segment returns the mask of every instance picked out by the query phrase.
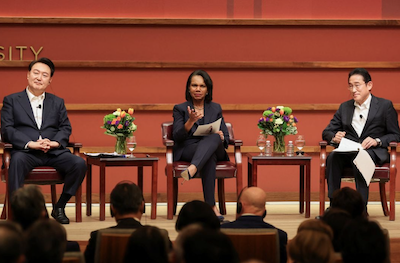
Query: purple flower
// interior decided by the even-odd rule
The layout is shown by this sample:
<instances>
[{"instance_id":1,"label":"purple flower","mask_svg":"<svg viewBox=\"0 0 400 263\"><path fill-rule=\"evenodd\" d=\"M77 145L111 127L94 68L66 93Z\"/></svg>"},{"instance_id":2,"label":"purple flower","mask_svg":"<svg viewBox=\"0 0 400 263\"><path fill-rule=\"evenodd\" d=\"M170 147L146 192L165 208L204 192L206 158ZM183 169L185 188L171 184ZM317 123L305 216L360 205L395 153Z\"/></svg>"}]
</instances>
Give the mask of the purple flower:
<instances>
[{"instance_id":1,"label":"purple flower","mask_svg":"<svg viewBox=\"0 0 400 263\"><path fill-rule=\"evenodd\" d=\"M129 125L129 121L125 121L125 126L128 126Z\"/></svg>"},{"instance_id":2,"label":"purple flower","mask_svg":"<svg viewBox=\"0 0 400 263\"><path fill-rule=\"evenodd\" d=\"M289 121L289 117L285 115L286 116L283 116L284 121L287 122Z\"/></svg>"},{"instance_id":3,"label":"purple flower","mask_svg":"<svg viewBox=\"0 0 400 263\"><path fill-rule=\"evenodd\" d=\"M268 107L267 110L271 110L272 108L273 107Z\"/></svg>"},{"instance_id":4,"label":"purple flower","mask_svg":"<svg viewBox=\"0 0 400 263\"><path fill-rule=\"evenodd\" d=\"M295 116L294 118L294 121L297 122L298 122L298 120Z\"/></svg>"},{"instance_id":5,"label":"purple flower","mask_svg":"<svg viewBox=\"0 0 400 263\"><path fill-rule=\"evenodd\" d=\"M120 122L121 121L116 121L115 125L117 125L118 127L118 125Z\"/></svg>"},{"instance_id":6,"label":"purple flower","mask_svg":"<svg viewBox=\"0 0 400 263\"><path fill-rule=\"evenodd\" d=\"M270 118L275 114L272 113L267 116Z\"/></svg>"},{"instance_id":7,"label":"purple flower","mask_svg":"<svg viewBox=\"0 0 400 263\"><path fill-rule=\"evenodd\" d=\"M107 121L107 125L108 123L110 126L111 122L112 121Z\"/></svg>"}]
</instances>

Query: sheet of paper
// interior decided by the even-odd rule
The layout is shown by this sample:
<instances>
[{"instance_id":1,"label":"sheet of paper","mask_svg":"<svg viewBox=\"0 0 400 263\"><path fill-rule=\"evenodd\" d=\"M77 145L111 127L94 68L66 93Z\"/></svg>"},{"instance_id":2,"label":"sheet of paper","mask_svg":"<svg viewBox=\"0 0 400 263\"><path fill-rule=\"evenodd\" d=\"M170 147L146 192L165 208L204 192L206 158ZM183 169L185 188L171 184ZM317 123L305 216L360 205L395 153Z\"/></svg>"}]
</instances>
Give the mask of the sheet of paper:
<instances>
[{"instance_id":1,"label":"sheet of paper","mask_svg":"<svg viewBox=\"0 0 400 263\"><path fill-rule=\"evenodd\" d=\"M342 138L340 143L338 147L332 151L341 152L351 152L358 151L363 149L360 143L358 143L354 141L350 140L346 138Z\"/></svg>"},{"instance_id":2,"label":"sheet of paper","mask_svg":"<svg viewBox=\"0 0 400 263\"><path fill-rule=\"evenodd\" d=\"M193 136L205 136L216 133L220 130L221 120L221 118L219 118L219 119L212 123L201 125L200 124L194 133Z\"/></svg>"},{"instance_id":3,"label":"sheet of paper","mask_svg":"<svg viewBox=\"0 0 400 263\"><path fill-rule=\"evenodd\" d=\"M363 176L367 184L368 187L370 183L375 169L375 164L370 156L366 150L360 150L353 162Z\"/></svg>"},{"instance_id":4,"label":"sheet of paper","mask_svg":"<svg viewBox=\"0 0 400 263\"><path fill-rule=\"evenodd\" d=\"M125 157L125 155L123 154L118 154L114 152L115 153L87 153L85 152L84 154L91 157L105 158L120 157Z\"/></svg>"}]
</instances>

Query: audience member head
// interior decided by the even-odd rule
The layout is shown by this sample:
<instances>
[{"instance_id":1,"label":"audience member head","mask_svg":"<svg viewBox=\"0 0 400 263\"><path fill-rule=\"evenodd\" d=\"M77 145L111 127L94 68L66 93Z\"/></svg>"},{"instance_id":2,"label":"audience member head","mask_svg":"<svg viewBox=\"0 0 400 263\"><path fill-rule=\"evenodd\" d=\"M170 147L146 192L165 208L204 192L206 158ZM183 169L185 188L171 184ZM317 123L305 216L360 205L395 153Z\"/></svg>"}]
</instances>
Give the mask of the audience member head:
<instances>
[{"instance_id":1,"label":"audience member head","mask_svg":"<svg viewBox=\"0 0 400 263\"><path fill-rule=\"evenodd\" d=\"M365 204L361 195L359 192L351 188L347 187L343 187L343 188L336 190L333 194L331 205L332 208L337 208L342 209L348 212L352 217L353 218L362 217L366 217Z\"/></svg>"},{"instance_id":2,"label":"audience member head","mask_svg":"<svg viewBox=\"0 0 400 263\"><path fill-rule=\"evenodd\" d=\"M144 207L145 205L143 196L141 191L137 185L132 182L128 181L122 181L115 186L110 195L110 208L111 216L118 220L122 218L129 217L135 217L141 220L141 217L144 212Z\"/></svg>"},{"instance_id":3,"label":"audience member head","mask_svg":"<svg viewBox=\"0 0 400 263\"><path fill-rule=\"evenodd\" d=\"M169 245L169 240L167 236L163 236L159 228L152 226L144 226L134 231L129 239L125 255L124 262L128 263L133 261L135 262L158 263L168 263Z\"/></svg>"},{"instance_id":4,"label":"audience member head","mask_svg":"<svg viewBox=\"0 0 400 263\"><path fill-rule=\"evenodd\" d=\"M62 261L66 246L66 232L63 226L54 220L37 220L29 229L26 234L26 257L28 262L55 263L62 262Z\"/></svg>"},{"instance_id":5,"label":"audience member head","mask_svg":"<svg viewBox=\"0 0 400 263\"><path fill-rule=\"evenodd\" d=\"M40 219L44 218L48 218L48 214L45 205L45 200L43 195L39 187L35 185L27 185L21 188L20 188L14 192L12 196L10 201L11 209L13 217L13 221L19 223L24 230L28 229L33 223Z\"/></svg>"},{"instance_id":6,"label":"audience member head","mask_svg":"<svg viewBox=\"0 0 400 263\"><path fill-rule=\"evenodd\" d=\"M222 262L227 263L238 263L239 259L236 251L229 237L219 231L216 231L208 228L204 228L198 224L194 224L187 227L180 233L176 241L176 262L181 263L201 263L205 262L210 263L218 263Z\"/></svg>"},{"instance_id":7,"label":"audience member head","mask_svg":"<svg viewBox=\"0 0 400 263\"><path fill-rule=\"evenodd\" d=\"M190 93L190 88L192 81L192 77L197 76L198 76L202 77L207 88L207 93L205 97L205 102L210 102L212 101L213 87L213 83L211 78L207 72L202 70L196 70L192 72L188 78L186 86L185 97L187 101L192 101L192 97Z\"/></svg>"},{"instance_id":8,"label":"audience member head","mask_svg":"<svg viewBox=\"0 0 400 263\"><path fill-rule=\"evenodd\" d=\"M10 221L1 221L0 224L0 262L5 263L15 263L24 262L24 246L22 230L19 225Z\"/></svg>"},{"instance_id":9,"label":"audience member head","mask_svg":"<svg viewBox=\"0 0 400 263\"><path fill-rule=\"evenodd\" d=\"M321 232L327 235L331 241L333 238L333 232L331 228L324 222L320 220L316 219L309 219L304 221L299 225L297 232L298 233L305 230L311 230Z\"/></svg>"},{"instance_id":10,"label":"audience member head","mask_svg":"<svg viewBox=\"0 0 400 263\"><path fill-rule=\"evenodd\" d=\"M175 225L175 230L180 231L187 226L194 223L198 223L204 227L214 230L220 230L220 222L210 205L202 201L196 200L188 202L182 207L180 211Z\"/></svg>"},{"instance_id":11,"label":"audience member head","mask_svg":"<svg viewBox=\"0 0 400 263\"><path fill-rule=\"evenodd\" d=\"M346 226L341 237L341 250L343 261L345 263L380 263L384 262L388 256L386 248L386 239L380 226L376 222L370 221L364 218L360 218L352 221Z\"/></svg>"},{"instance_id":12,"label":"audience member head","mask_svg":"<svg viewBox=\"0 0 400 263\"><path fill-rule=\"evenodd\" d=\"M237 204L237 217L241 216L243 214L248 213L256 215L265 217L266 213L265 203L266 203L267 198L264 190L260 188L256 187L247 187L249 188L244 188L240 194L239 193Z\"/></svg>"},{"instance_id":13,"label":"audience member head","mask_svg":"<svg viewBox=\"0 0 400 263\"><path fill-rule=\"evenodd\" d=\"M352 220L352 218L350 214L346 211L342 209L336 208L329 208L324 214L321 218L321 220L331 227L331 228L333 232L333 245L335 252L339 252L341 251L340 244L340 239L343 232L343 230Z\"/></svg>"},{"instance_id":14,"label":"audience member head","mask_svg":"<svg viewBox=\"0 0 400 263\"><path fill-rule=\"evenodd\" d=\"M326 232L313 229L304 229L299 231L295 237L288 243L288 255L291 260L296 263L331 263L335 262L335 256L330 236L327 235Z\"/></svg>"},{"instance_id":15,"label":"audience member head","mask_svg":"<svg viewBox=\"0 0 400 263\"><path fill-rule=\"evenodd\" d=\"M40 58L31 62L28 67L29 72L31 71L35 64L40 63L42 63L46 65L50 68L50 77L52 77L53 76L55 71L55 67L53 63L50 59L43 57L41 58Z\"/></svg>"}]
</instances>

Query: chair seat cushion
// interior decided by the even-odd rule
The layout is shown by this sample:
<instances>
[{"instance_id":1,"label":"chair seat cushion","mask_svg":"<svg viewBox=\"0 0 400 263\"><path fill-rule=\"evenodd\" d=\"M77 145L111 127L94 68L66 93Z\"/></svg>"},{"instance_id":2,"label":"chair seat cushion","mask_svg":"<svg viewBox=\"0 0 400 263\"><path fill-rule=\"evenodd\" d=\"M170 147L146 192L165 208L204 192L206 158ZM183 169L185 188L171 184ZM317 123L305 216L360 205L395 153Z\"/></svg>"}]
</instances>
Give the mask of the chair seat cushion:
<instances>
[{"instance_id":1,"label":"chair seat cushion","mask_svg":"<svg viewBox=\"0 0 400 263\"><path fill-rule=\"evenodd\" d=\"M30 184L28 183L43 184L59 184L63 183L63 177L59 174L55 168L51 167L41 166L43 167L37 167L32 170L25 178L25 183Z\"/></svg>"},{"instance_id":2,"label":"chair seat cushion","mask_svg":"<svg viewBox=\"0 0 400 263\"><path fill-rule=\"evenodd\" d=\"M237 170L235 164L231 162L227 161L219 161L221 162L217 162L216 171L216 178L229 178L236 177L236 174ZM189 162L179 161L177 161L173 163L173 171L174 177L181 177L180 174L186 169L187 169L190 164ZM195 178L199 177L197 174Z\"/></svg>"},{"instance_id":3,"label":"chair seat cushion","mask_svg":"<svg viewBox=\"0 0 400 263\"><path fill-rule=\"evenodd\" d=\"M390 178L390 163L386 163L380 166L381 165L378 165L376 166L374 174L372 179L389 180ZM351 168L346 168L344 172L343 178L354 178L353 173Z\"/></svg>"}]
</instances>

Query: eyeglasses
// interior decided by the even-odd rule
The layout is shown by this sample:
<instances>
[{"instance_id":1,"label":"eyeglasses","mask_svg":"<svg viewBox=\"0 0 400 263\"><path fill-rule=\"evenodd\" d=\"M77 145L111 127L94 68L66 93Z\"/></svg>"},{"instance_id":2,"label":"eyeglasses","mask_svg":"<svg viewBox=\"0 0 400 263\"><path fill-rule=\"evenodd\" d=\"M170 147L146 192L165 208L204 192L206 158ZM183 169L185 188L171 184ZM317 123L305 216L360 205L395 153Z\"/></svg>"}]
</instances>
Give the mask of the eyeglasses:
<instances>
[{"instance_id":1,"label":"eyeglasses","mask_svg":"<svg viewBox=\"0 0 400 263\"><path fill-rule=\"evenodd\" d=\"M360 90L365 83L366 85L365 81L364 83L361 83L349 84L348 89L351 91L355 90L353 89L355 88L356 90Z\"/></svg>"}]
</instances>

